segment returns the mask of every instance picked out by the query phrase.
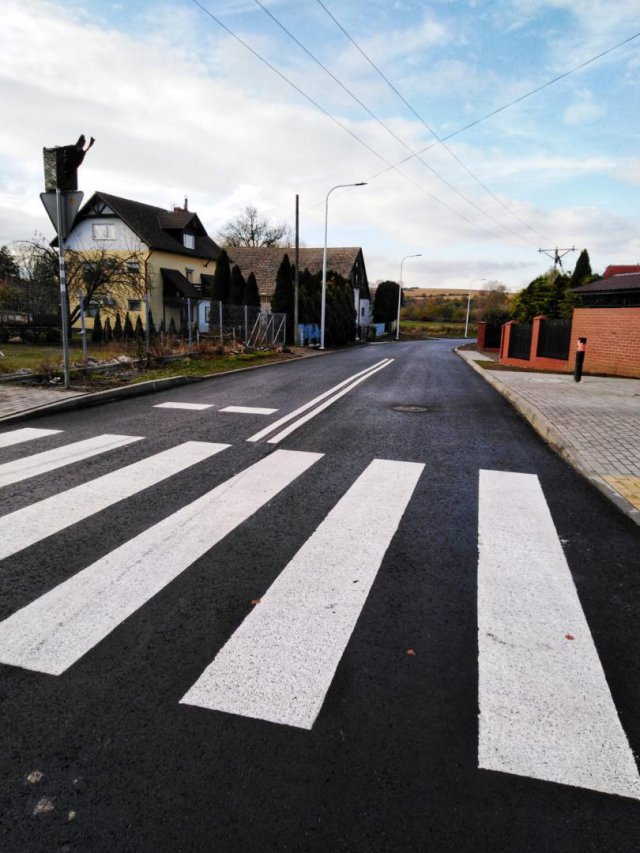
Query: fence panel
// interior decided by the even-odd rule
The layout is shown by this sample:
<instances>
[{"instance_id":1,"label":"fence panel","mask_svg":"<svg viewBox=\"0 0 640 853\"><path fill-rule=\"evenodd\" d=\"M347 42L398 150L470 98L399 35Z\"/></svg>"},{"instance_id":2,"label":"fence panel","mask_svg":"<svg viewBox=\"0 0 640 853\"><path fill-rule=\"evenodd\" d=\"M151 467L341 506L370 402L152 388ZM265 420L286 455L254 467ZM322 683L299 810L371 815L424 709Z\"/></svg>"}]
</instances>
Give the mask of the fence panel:
<instances>
[{"instance_id":1,"label":"fence panel","mask_svg":"<svg viewBox=\"0 0 640 853\"><path fill-rule=\"evenodd\" d=\"M490 349L499 349L501 341L502 324L493 324L487 323L485 327L485 348Z\"/></svg>"},{"instance_id":2,"label":"fence panel","mask_svg":"<svg viewBox=\"0 0 640 853\"><path fill-rule=\"evenodd\" d=\"M520 324L514 324L511 328L511 332L508 357L529 361L532 335L532 324L528 323L522 323Z\"/></svg>"},{"instance_id":3,"label":"fence panel","mask_svg":"<svg viewBox=\"0 0 640 853\"><path fill-rule=\"evenodd\" d=\"M547 319L541 321L538 342L537 355L541 357L560 359L567 360L569 356L571 340L571 333L572 321L567 319Z\"/></svg>"}]
</instances>

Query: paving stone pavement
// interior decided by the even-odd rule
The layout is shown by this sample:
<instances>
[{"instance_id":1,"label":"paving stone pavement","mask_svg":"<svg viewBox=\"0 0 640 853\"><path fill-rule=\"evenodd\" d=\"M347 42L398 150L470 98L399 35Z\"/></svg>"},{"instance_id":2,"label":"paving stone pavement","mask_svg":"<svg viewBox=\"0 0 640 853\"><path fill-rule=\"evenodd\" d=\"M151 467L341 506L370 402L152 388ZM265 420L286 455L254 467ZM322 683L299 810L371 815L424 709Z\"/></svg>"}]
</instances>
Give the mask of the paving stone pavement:
<instances>
[{"instance_id":1,"label":"paving stone pavement","mask_svg":"<svg viewBox=\"0 0 640 853\"><path fill-rule=\"evenodd\" d=\"M75 391L62 388L40 388L7 383L0 385L0 421L4 418L21 414L68 399L86 394L86 392Z\"/></svg>"},{"instance_id":2,"label":"paving stone pavement","mask_svg":"<svg viewBox=\"0 0 640 853\"><path fill-rule=\"evenodd\" d=\"M555 449L634 520L640 525L640 380L583 375L580 383L575 382L572 375L500 371L482 368L477 361L487 361L487 355L473 351L457 350L459 354L509 401Z\"/></svg>"}]
</instances>

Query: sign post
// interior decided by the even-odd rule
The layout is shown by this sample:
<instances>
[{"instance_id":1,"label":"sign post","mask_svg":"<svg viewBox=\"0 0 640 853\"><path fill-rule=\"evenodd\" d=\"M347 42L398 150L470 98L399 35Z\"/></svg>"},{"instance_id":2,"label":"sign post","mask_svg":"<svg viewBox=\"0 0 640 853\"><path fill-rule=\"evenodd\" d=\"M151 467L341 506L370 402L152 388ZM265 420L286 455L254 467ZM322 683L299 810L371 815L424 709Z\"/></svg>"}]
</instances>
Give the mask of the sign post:
<instances>
[{"instance_id":1,"label":"sign post","mask_svg":"<svg viewBox=\"0 0 640 853\"><path fill-rule=\"evenodd\" d=\"M58 240L60 297L63 355L64 387L68 388L70 384L69 366L68 311L68 300L65 257L65 241L72 227L84 194L77 191L77 170L83 160L86 153L95 141L93 137L85 150L85 136L81 135L75 145L70 145L43 149L45 184L45 192L39 196L56 231Z\"/></svg>"}]
</instances>

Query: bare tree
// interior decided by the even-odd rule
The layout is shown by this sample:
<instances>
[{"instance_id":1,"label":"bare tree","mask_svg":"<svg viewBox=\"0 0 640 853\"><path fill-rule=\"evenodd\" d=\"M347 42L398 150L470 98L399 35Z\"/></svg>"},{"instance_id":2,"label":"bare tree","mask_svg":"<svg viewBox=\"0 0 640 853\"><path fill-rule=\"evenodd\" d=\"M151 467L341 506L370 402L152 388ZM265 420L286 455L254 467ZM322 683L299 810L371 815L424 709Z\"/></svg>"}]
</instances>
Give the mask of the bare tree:
<instances>
[{"instance_id":1,"label":"bare tree","mask_svg":"<svg viewBox=\"0 0 640 853\"><path fill-rule=\"evenodd\" d=\"M115 252L104 247L84 251L65 249L67 288L70 298L69 325L73 325L80 315L80 304L77 298L79 291L83 293L85 305L91 304L98 307L106 307L124 304L131 299L141 299L145 292L145 272L142 252L138 249ZM50 298L56 299L58 295L58 251L37 235L32 241L20 241L15 244L15 253L21 276L21 287L26 297Z\"/></svg>"},{"instance_id":2,"label":"bare tree","mask_svg":"<svg viewBox=\"0 0 640 853\"><path fill-rule=\"evenodd\" d=\"M217 240L222 246L277 247L290 247L293 239L291 227L285 223L272 223L259 213L256 207L252 205L247 205L242 213L227 223L217 236Z\"/></svg>"}]
</instances>

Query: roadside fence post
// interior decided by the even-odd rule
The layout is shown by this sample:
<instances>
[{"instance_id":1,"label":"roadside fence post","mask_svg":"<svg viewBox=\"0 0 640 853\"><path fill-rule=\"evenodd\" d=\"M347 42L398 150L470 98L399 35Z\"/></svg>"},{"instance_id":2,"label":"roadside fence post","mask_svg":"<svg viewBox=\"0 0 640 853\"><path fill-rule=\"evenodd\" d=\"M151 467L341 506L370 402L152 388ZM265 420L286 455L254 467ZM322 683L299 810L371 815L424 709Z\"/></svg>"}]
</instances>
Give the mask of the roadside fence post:
<instances>
[{"instance_id":1,"label":"roadside fence post","mask_svg":"<svg viewBox=\"0 0 640 853\"><path fill-rule=\"evenodd\" d=\"M578 340L574 373L574 382L580 382L582 377L582 373L586 347L587 339L586 337L579 337Z\"/></svg>"}]
</instances>

